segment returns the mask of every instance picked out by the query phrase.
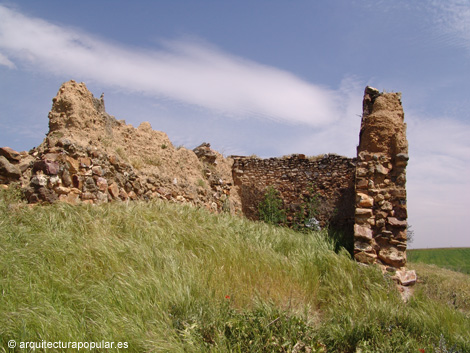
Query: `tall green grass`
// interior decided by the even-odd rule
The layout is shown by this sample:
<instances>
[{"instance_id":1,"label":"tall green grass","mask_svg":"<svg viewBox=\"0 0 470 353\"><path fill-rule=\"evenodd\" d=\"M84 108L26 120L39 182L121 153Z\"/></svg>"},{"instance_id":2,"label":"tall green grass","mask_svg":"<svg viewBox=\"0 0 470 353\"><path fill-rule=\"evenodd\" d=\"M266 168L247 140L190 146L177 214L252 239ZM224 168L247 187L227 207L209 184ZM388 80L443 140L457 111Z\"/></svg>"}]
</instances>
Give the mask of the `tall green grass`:
<instances>
[{"instance_id":1,"label":"tall green grass","mask_svg":"<svg viewBox=\"0 0 470 353\"><path fill-rule=\"evenodd\" d=\"M297 351L328 352L418 352L418 348L430 352L443 340L460 352L470 352L470 319L468 307L449 305L445 299L429 296L418 288L415 297L405 305L392 283L375 268L360 265L350 259L346 251L336 253L325 232L306 234L226 215L213 215L201 209L160 202L148 203L110 204L98 206L71 206L63 204L36 207L16 206L3 198L0 205L0 351L9 352L8 341L102 341L127 342L129 347L122 352L292 352L295 346Z\"/></svg>"}]
</instances>

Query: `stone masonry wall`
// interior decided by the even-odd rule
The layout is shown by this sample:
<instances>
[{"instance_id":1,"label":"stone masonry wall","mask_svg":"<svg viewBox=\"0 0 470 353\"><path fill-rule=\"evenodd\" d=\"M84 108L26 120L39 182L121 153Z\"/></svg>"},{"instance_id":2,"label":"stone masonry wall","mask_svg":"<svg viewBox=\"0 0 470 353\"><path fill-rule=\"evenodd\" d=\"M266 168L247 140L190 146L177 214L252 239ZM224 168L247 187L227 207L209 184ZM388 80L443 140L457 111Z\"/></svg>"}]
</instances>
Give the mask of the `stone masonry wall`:
<instances>
[{"instance_id":1,"label":"stone masonry wall","mask_svg":"<svg viewBox=\"0 0 470 353\"><path fill-rule=\"evenodd\" d=\"M288 222L292 220L302 203L302 197L317 196L319 203L317 219L321 226L333 223L344 226L348 224L351 228L354 220L354 187L355 159L347 158L331 154L327 154L319 157L308 158L303 155L293 155L289 157L264 159L247 157L234 157L233 174L234 183L239 187L243 213L250 219L258 219L258 205L262 199L268 187L272 186L278 191L288 211Z\"/></svg>"},{"instance_id":2,"label":"stone masonry wall","mask_svg":"<svg viewBox=\"0 0 470 353\"><path fill-rule=\"evenodd\" d=\"M404 115L399 93L382 93L368 86L365 91L363 103L363 112L357 158L356 181L356 203L354 232L355 242L355 257L359 262L368 263L376 263L395 268L405 267L406 262L407 217L406 196L406 168L408 160L408 145L406 137L406 125L404 121Z\"/></svg>"}]
</instances>

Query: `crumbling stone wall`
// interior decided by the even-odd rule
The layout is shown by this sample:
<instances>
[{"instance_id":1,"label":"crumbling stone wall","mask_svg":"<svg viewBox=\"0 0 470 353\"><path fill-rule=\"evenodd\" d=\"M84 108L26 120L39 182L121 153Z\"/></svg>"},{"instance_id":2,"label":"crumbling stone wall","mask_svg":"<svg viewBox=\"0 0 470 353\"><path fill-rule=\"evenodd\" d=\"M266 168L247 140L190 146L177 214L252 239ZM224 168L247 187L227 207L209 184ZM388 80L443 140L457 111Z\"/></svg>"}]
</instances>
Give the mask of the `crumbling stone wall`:
<instances>
[{"instance_id":1,"label":"crumbling stone wall","mask_svg":"<svg viewBox=\"0 0 470 353\"><path fill-rule=\"evenodd\" d=\"M288 222L292 220L302 203L302 196L314 196L318 198L319 204L317 219L322 227L333 223L337 226L352 228L354 220L354 187L355 159L340 156L332 154L328 154L320 156L308 158L304 155L293 155L288 157L263 159L248 157L234 157L233 174L234 183L239 187L243 212L249 219L258 219L258 206L268 187L272 186L278 191L287 209ZM305 195L309 191L314 195Z\"/></svg>"},{"instance_id":2,"label":"crumbling stone wall","mask_svg":"<svg viewBox=\"0 0 470 353\"><path fill-rule=\"evenodd\" d=\"M406 167L408 160L408 146L400 93L381 93L372 87L365 87L359 145L357 149L357 160L333 155L326 155L320 158L307 158L303 155L296 155L286 158L276 158L264 159L244 157L234 157L233 174L234 183L239 187L243 213L251 219L258 219L258 206L269 186L273 186L280 194L292 217L299 207L303 193L311 187L320 197L321 205L319 219L322 226L327 224L339 226L354 238L354 255L357 261L364 263L377 263L386 268L404 268L406 261L406 237L407 219L406 196ZM403 271L398 273L400 283L409 283L415 280L415 275Z\"/></svg>"},{"instance_id":3,"label":"crumbling stone wall","mask_svg":"<svg viewBox=\"0 0 470 353\"><path fill-rule=\"evenodd\" d=\"M236 213L241 208L238 194L233 185L231 167L233 162L210 148L210 144L203 144L193 151L185 148L175 148L165 133L153 130L148 122L144 122L136 128L107 114L105 110L103 97L97 99L89 92L84 83L78 83L72 80L63 84L54 98L52 108L49 114L49 131L46 138L38 147L26 152L19 153L7 147L0 148L0 183L2 187L15 182L20 184L27 202L34 203L63 201L73 204L85 203L97 204L115 201L162 199L177 202L186 202L218 212L229 211Z\"/></svg>"},{"instance_id":4,"label":"crumbling stone wall","mask_svg":"<svg viewBox=\"0 0 470 353\"><path fill-rule=\"evenodd\" d=\"M278 190L288 211L287 222L292 222L305 196L316 196L319 201L317 219L321 226L329 225L345 230L354 241L354 256L358 262L381 264L384 269L396 268L399 283L410 284L415 280L415 274L403 270L406 263L407 212L406 203L406 166L409 158L404 115L399 93L382 93L370 86L365 89L357 159L328 154L313 158L302 155L265 159L235 156L225 158L204 143L192 151L174 147L165 133L153 130L149 123L142 123L137 129L106 113L103 98L97 99L87 89L85 84L70 81L63 84L53 102L49 118L49 132L41 145L28 152L17 152L7 147L0 148L0 186L4 188L14 182L19 183L29 203L64 201L75 204L159 198L176 202L187 202L219 212L242 213L250 219L258 219L258 206L269 186Z\"/></svg>"},{"instance_id":5,"label":"crumbling stone wall","mask_svg":"<svg viewBox=\"0 0 470 353\"><path fill-rule=\"evenodd\" d=\"M378 263L395 268L405 267L406 261L407 218L406 195L406 168L408 160L408 145L406 137L406 127L400 93L381 93L372 87L366 87L363 102L363 114L360 133L360 142L357 149L356 190L356 203L354 233L355 243L355 258L359 261L365 263Z\"/></svg>"}]
</instances>

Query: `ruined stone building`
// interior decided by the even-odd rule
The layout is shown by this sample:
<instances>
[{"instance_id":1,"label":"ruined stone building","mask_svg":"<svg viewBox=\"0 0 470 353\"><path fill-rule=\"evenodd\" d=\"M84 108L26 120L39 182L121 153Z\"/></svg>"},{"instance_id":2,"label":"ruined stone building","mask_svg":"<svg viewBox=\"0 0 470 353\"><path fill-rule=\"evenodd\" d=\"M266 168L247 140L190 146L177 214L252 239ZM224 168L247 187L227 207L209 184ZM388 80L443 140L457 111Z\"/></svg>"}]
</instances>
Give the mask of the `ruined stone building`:
<instances>
[{"instance_id":1,"label":"ruined stone building","mask_svg":"<svg viewBox=\"0 0 470 353\"><path fill-rule=\"evenodd\" d=\"M225 158L204 143L193 151L183 148L175 148L165 133L153 130L149 123L143 123L136 128L105 113L104 100L93 97L84 84L70 81L63 84L53 102L49 117L49 132L41 145L28 152L17 152L7 147L0 148L0 183L3 187L14 182L20 183L26 200L30 203L58 202L99 204L114 201L162 199L177 202L185 202L217 212L228 211L257 220L257 207L268 186L274 187L290 210L294 212L306 193L314 194L320 201L317 218L320 225L330 224L346 230L354 242L354 258L363 263L378 263L386 267L403 268L406 263L407 214L406 201L406 168L408 160L405 125L400 93L382 93L370 87L365 87L362 119L356 158L347 158L332 154L310 157L300 154L287 157L265 159L235 156Z\"/></svg>"}]
</instances>

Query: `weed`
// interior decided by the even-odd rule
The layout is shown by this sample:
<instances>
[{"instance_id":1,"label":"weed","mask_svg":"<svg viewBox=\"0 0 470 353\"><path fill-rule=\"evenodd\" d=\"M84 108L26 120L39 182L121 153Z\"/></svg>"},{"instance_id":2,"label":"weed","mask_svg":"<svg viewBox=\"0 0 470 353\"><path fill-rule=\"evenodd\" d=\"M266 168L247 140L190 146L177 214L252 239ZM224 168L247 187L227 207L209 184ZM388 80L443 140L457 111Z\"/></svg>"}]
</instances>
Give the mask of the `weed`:
<instances>
[{"instance_id":1,"label":"weed","mask_svg":"<svg viewBox=\"0 0 470 353\"><path fill-rule=\"evenodd\" d=\"M206 186L206 184L204 180L202 179L198 179L196 183L197 186L205 188Z\"/></svg>"},{"instance_id":2,"label":"weed","mask_svg":"<svg viewBox=\"0 0 470 353\"><path fill-rule=\"evenodd\" d=\"M117 147L115 150L115 151L118 155L120 157L124 160L127 160L127 155L122 147Z\"/></svg>"},{"instance_id":3,"label":"weed","mask_svg":"<svg viewBox=\"0 0 470 353\"><path fill-rule=\"evenodd\" d=\"M267 189L263 199L258 206L259 215L259 219L269 224L278 225L285 224L286 220L286 213L283 206L283 202L278 191L274 187L270 186Z\"/></svg>"},{"instance_id":4,"label":"weed","mask_svg":"<svg viewBox=\"0 0 470 353\"><path fill-rule=\"evenodd\" d=\"M229 196L227 196L221 200L223 201L222 205L222 211L226 213L230 213L231 211L231 204Z\"/></svg>"},{"instance_id":5,"label":"weed","mask_svg":"<svg viewBox=\"0 0 470 353\"><path fill-rule=\"evenodd\" d=\"M140 170L144 165L144 163L142 159L137 157L138 158L132 158L130 162L133 168L136 169Z\"/></svg>"},{"instance_id":6,"label":"weed","mask_svg":"<svg viewBox=\"0 0 470 353\"><path fill-rule=\"evenodd\" d=\"M107 137L98 137L98 139L104 147L109 147L111 146L113 141L112 140L111 138Z\"/></svg>"},{"instance_id":7,"label":"weed","mask_svg":"<svg viewBox=\"0 0 470 353\"><path fill-rule=\"evenodd\" d=\"M162 162L160 158L157 156L145 156L141 158L143 159L143 161L146 165L159 166L161 166Z\"/></svg>"},{"instance_id":8,"label":"weed","mask_svg":"<svg viewBox=\"0 0 470 353\"><path fill-rule=\"evenodd\" d=\"M319 212L320 202L320 198L314 191L313 187L311 187L300 197L301 203L297 206L292 218L289 222L289 226L297 231L308 232L318 230L320 229L318 220L317 219ZM280 194L273 186L269 186L266 191L262 200L258 205L259 219L269 224L280 225L287 225L287 212Z\"/></svg>"},{"instance_id":9,"label":"weed","mask_svg":"<svg viewBox=\"0 0 470 353\"><path fill-rule=\"evenodd\" d=\"M54 131L50 133L49 136L55 138L55 139L59 139L63 137L64 135L65 134L61 131Z\"/></svg>"},{"instance_id":10,"label":"weed","mask_svg":"<svg viewBox=\"0 0 470 353\"><path fill-rule=\"evenodd\" d=\"M456 350L455 346L451 348L449 348L447 347L447 343L444 336L442 334L440 335L439 344L437 348L435 345L434 350L435 348L435 353L462 353L461 351L457 350Z\"/></svg>"}]
</instances>

